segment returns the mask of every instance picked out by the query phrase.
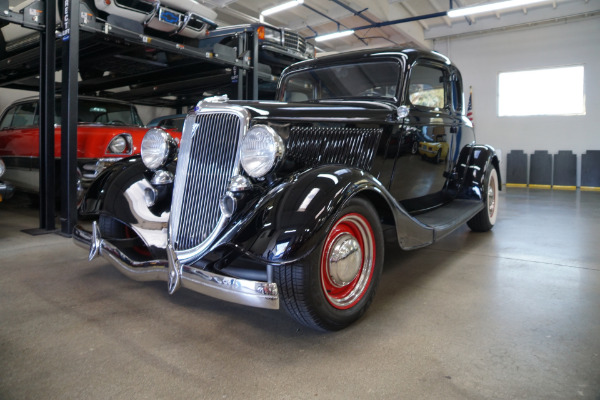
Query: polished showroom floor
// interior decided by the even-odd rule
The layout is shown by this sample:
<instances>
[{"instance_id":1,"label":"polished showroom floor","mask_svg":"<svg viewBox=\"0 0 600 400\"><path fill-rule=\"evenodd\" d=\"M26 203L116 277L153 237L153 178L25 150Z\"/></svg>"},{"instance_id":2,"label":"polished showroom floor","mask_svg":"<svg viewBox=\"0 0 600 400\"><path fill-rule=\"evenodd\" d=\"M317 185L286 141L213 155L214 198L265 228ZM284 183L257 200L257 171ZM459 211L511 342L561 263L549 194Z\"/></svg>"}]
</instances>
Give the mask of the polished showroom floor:
<instances>
[{"instance_id":1,"label":"polished showroom floor","mask_svg":"<svg viewBox=\"0 0 600 400\"><path fill-rule=\"evenodd\" d=\"M86 252L58 234L31 236L21 230L38 227L37 212L18 199L0 203L0 399L475 399L600 399L600 192L511 189L502 191L500 217L492 233L474 234L465 227L431 247L407 253L388 246L382 282L372 307L357 324L339 333L316 333L299 326L282 312L254 309L226 303L184 290L169 297L165 283L140 283L127 279L101 258L88 263Z\"/></svg>"}]
</instances>

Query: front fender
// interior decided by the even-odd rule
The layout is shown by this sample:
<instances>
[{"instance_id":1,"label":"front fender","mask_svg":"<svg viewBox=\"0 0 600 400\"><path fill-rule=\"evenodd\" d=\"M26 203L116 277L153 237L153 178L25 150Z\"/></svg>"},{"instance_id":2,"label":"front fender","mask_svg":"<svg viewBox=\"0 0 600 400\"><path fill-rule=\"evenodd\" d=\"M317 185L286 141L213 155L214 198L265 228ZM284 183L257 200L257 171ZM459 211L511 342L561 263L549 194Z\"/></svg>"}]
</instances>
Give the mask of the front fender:
<instances>
[{"instance_id":1,"label":"front fender","mask_svg":"<svg viewBox=\"0 0 600 400\"><path fill-rule=\"evenodd\" d=\"M420 231L425 237L425 241L431 242L431 233L422 233L427 230L416 223L391 196L378 180L368 173L357 169L339 165L332 165L315 168L295 176L275 187L264 195L243 223L238 225L222 238L222 244L230 243L248 255L263 262L274 264L292 263L302 259L320 245L341 209L352 197L359 195L367 197L375 206L381 216L385 215L391 217L396 225L400 242L410 247L403 239L409 237L418 237Z\"/></svg>"},{"instance_id":2,"label":"front fender","mask_svg":"<svg viewBox=\"0 0 600 400\"><path fill-rule=\"evenodd\" d=\"M338 211L355 194L365 189L377 190L381 185L375 178L365 172L339 165L318 167L294 176L271 189L262 198L231 236L225 239L252 257L271 263L293 262L302 258L312 251L323 239L328 227Z\"/></svg>"},{"instance_id":3,"label":"front fender","mask_svg":"<svg viewBox=\"0 0 600 400\"><path fill-rule=\"evenodd\" d=\"M104 207L104 203L108 193L108 190L111 186L113 181L125 171L132 171L134 175L138 175L138 179L143 178L143 173L145 169L140 156L133 156L133 157L122 159L110 165L98 175L87 190L79 210L80 215L87 217L97 217L99 213ZM112 190L112 196L121 197Z\"/></svg>"}]
</instances>

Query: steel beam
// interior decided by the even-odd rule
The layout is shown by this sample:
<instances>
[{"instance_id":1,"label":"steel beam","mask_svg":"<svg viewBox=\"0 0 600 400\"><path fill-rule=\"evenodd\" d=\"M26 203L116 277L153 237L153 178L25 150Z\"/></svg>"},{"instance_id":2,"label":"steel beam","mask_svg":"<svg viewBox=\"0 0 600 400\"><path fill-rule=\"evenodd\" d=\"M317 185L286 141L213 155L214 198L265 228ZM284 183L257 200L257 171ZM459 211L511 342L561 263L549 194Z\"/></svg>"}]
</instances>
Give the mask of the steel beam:
<instances>
[{"instance_id":1,"label":"steel beam","mask_svg":"<svg viewBox=\"0 0 600 400\"><path fill-rule=\"evenodd\" d=\"M71 236L77 217L76 203L77 199L77 127L78 105L78 76L79 54L79 17L80 7L79 0L64 0L65 18L63 36L62 74L61 123L61 235Z\"/></svg>"},{"instance_id":2,"label":"steel beam","mask_svg":"<svg viewBox=\"0 0 600 400\"><path fill-rule=\"evenodd\" d=\"M41 32L40 41L40 74L39 97L39 111L40 115L39 122L39 142L40 167L39 184L40 208L39 212L40 224L40 229L51 231L55 230L55 156L54 152L55 142L54 122L55 108L55 72L56 68L55 41L56 0L46 0L45 21L46 30Z\"/></svg>"}]
</instances>

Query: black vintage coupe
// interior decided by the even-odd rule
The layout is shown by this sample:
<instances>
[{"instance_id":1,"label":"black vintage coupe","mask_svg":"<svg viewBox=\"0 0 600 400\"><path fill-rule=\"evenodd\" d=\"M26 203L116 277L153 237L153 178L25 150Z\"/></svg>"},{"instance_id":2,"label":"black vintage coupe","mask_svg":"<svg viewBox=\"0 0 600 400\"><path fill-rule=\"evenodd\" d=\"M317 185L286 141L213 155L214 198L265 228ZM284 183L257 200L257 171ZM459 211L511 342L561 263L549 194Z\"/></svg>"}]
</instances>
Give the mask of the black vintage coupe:
<instances>
[{"instance_id":1,"label":"black vintage coupe","mask_svg":"<svg viewBox=\"0 0 600 400\"><path fill-rule=\"evenodd\" d=\"M182 287L225 300L274 310L282 306L300 323L321 330L340 330L358 319L372 302L382 271L385 242L391 240L407 251L435 243L465 222L474 231L489 231L496 221L500 186L499 161L492 147L476 143L473 128L465 113L461 75L449 59L439 53L408 49L378 49L331 56L298 63L286 69L278 85L278 101L229 101L226 97L204 98L186 117L180 150L166 132L156 128L147 131L140 155L112 165L94 182L80 211L98 217L91 230L75 227L74 242L90 250L90 260L99 253L133 280L167 280L170 294ZM414 151L414 141L427 142L427 137L448 149L445 157L436 160L424 159Z\"/></svg>"}]
</instances>

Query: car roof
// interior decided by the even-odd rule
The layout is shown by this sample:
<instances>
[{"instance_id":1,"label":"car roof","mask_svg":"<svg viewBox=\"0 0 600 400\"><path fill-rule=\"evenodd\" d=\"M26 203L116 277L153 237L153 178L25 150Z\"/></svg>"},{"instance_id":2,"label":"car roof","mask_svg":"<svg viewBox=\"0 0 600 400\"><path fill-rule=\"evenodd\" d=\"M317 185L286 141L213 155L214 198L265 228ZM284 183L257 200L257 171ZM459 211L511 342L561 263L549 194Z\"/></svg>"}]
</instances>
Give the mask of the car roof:
<instances>
[{"instance_id":1,"label":"car roof","mask_svg":"<svg viewBox=\"0 0 600 400\"><path fill-rule=\"evenodd\" d=\"M134 106L128 102L120 100L99 97L89 96L78 96L78 100L86 100L103 102L107 102L124 105L129 105ZM11 103L11 106L17 104L30 102L39 101L39 96L31 96L22 98ZM60 99L62 95L56 95L55 98Z\"/></svg>"},{"instance_id":2,"label":"car roof","mask_svg":"<svg viewBox=\"0 0 600 400\"><path fill-rule=\"evenodd\" d=\"M437 52L419 49L409 48L403 48L393 47L391 48L383 48L360 50L341 53L319 57L315 59L303 61L292 65L286 69L286 73L302 69L317 67L325 65L342 63L355 62L363 60L378 58L390 58L405 59L409 65L418 59L427 59L440 62L448 65L452 65L451 61L445 56Z\"/></svg>"}]
</instances>

